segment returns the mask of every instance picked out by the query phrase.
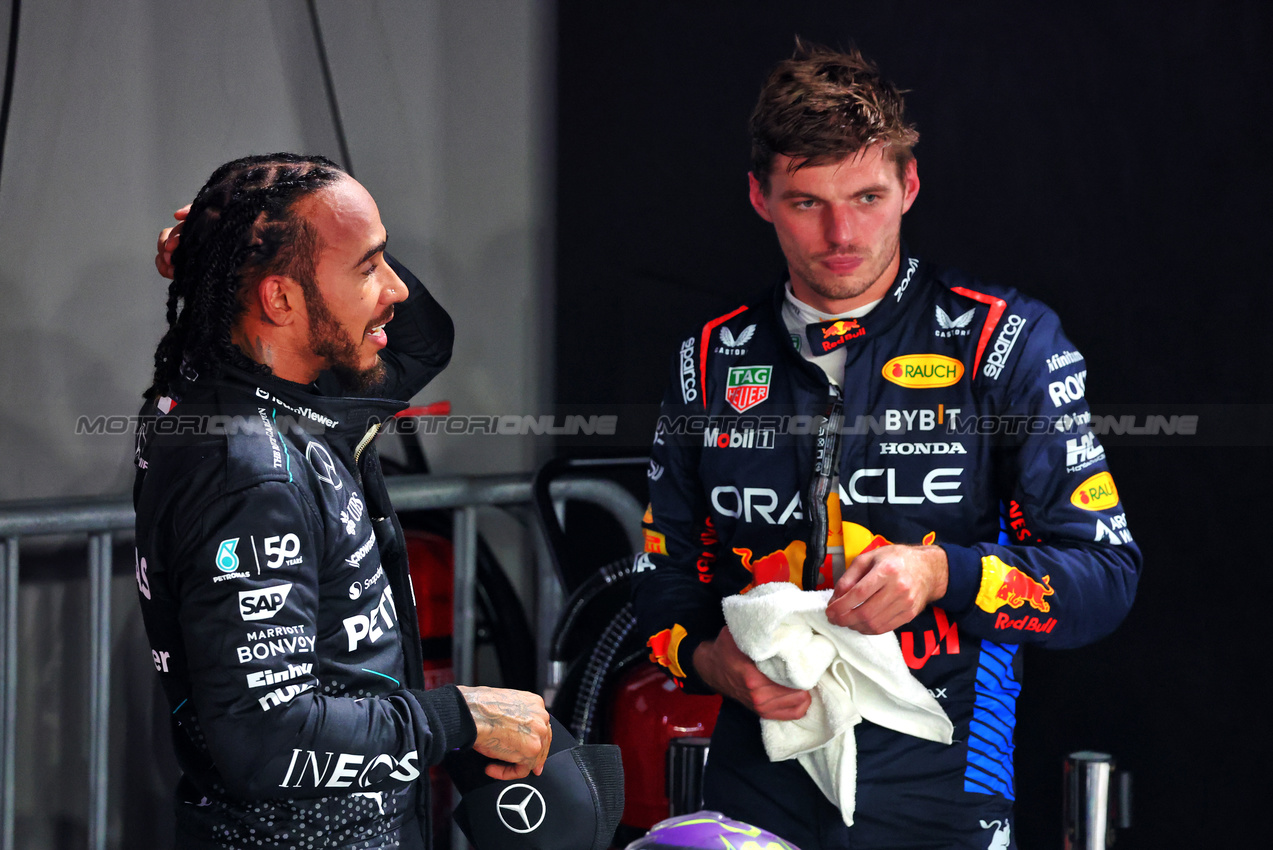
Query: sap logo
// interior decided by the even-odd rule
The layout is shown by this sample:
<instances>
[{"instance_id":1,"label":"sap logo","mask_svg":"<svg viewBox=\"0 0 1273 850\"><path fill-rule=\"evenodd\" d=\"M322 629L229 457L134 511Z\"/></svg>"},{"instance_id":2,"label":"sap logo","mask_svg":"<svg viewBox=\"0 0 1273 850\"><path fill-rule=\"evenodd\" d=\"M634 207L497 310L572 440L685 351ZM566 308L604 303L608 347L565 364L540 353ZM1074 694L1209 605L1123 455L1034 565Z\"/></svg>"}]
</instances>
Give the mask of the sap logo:
<instances>
[{"instance_id":1,"label":"sap logo","mask_svg":"<svg viewBox=\"0 0 1273 850\"><path fill-rule=\"evenodd\" d=\"M293 565L300 563L301 559L297 557L300 550L300 542L298 536L292 532L285 535L268 537L263 540L264 551L267 557L267 568L276 569L286 564Z\"/></svg>"},{"instance_id":2,"label":"sap logo","mask_svg":"<svg viewBox=\"0 0 1273 850\"><path fill-rule=\"evenodd\" d=\"M935 309L935 317L939 328L933 332L937 338L948 338L954 336L967 336L972 332L967 328L971 324L976 311L975 307L953 319L938 305Z\"/></svg>"},{"instance_id":3,"label":"sap logo","mask_svg":"<svg viewBox=\"0 0 1273 850\"><path fill-rule=\"evenodd\" d=\"M281 610L284 605L292 587L291 582L257 590L239 592L239 605L241 617L245 621L253 621L271 619Z\"/></svg>"},{"instance_id":4,"label":"sap logo","mask_svg":"<svg viewBox=\"0 0 1273 850\"><path fill-rule=\"evenodd\" d=\"M800 496L798 492L789 500L777 519L773 518L773 512L778 508L780 501L778 494L773 490L765 488L745 488L740 492L738 488L731 486L718 486L711 491L711 502L717 513L737 519L740 518L749 523L753 522L753 514L768 524L784 525L791 519L802 520L803 516Z\"/></svg>"},{"instance_id":5,"label":"sap logo","mask_svg":"<svg viewBox=\"0 0 1273 850\"><path fill-rule=\"evenodd\" d=\"M1048 391L1054 407L1060 408L1066 404L1076 402L1083 398L1085 391L1086 370L1082 370L1072 375L1068 376L1062 381L1050 382Z\"/></svg>"},{"instance_id":6,"label":"sap logo","mask_svg":"<svg viewBox=\"0 0 1273 850\"><path fill-rule=\"evenodd\" d=\"M636 557L634 562L633 571L635 573L654 570L655 566L651 560L648 553L643 552Z\"/></svg>"},{"instance_id":7,"label":"sap logo","mask_svg":"<svg viewBox=\"0 0 1273 850\"><path fill-rule=\"evenodd\" d=\"M935 442L901 443L893 442L879 444L880 454L905 455L954 454L968 454L965 448L960 442Z\"/></svg>"},{"instance_id":8,"label":"sap logo","mask_svg":"<svg viewBox=\"0 0 1273 850\"><path fill-rule=\"evenodd\" d=\"M152 597L151 590L147 572L147 566L146 559L140 556L135 548L135 579L140 593L149 601Z\"/></svg>"},{"instance_id":9,"label":"sap logo","mask_svg":"<svg viewBox=\"0 0 1273 850\"><path fill-rule=\"evenodd\" d=\"M300 652L314 652L316 638L299 635L294 636L256 642L249 645L236 647L236 652L238 663L243 663L253 660L263 661L279 655L290 655Z\"/></svg>"},{"instance_id":10,"label":"sap logo","mask_svg":"<svg viewBox=\"0 0 1273 850\"><path fill-rule=\"evenodd\" d=\"M776 431L772 428L758 429L747 428L739 430L731 429L709 428L704 431L703 447L708 448L736 449L741 448L748 449L752 448L769 449L774 448Z\"/></svg>"},{"instance_id":11,"label":"sap logo","mask_svg":"<svg viewBox=\"0 0 1273 850\"><path fill-rule=\"evenodd\" d=\"M907 433L914 430L931 431L944 422L947 414L953 426L955 415L960 412L960 408L949 408L939 405L937 409L885 409L882 419L884 431L891 434Z\"/></svg>"},{"instance_id":12,"label":"sap logo","mask_svg":"<svg viewBox=\"0 0 1273 850\"><path fill-rule=\"evenodd\" d=\"M1111 517L1108 526L1101 518L1097 518L1094 541L1099 542L1106 541L1115 545L1132 542L1133 538L1128 528L1125 513L1121 513L1115 516Z\"/></svg>"},{"instance_id":13,"label":"sap logo","mask_svg":"<svg viewBox=\"0 0 1273 850\"><path fill-rule=\"evenodd\" d=\"M152 659L156 670L162 673L169 672L168 661L170 657L170 653L166 651L162 651L152 650Z\"/></svg>"},{"instance_id":14,"label":"sap logo","mask_svg":"<svg viewBox=\"0 0 1273 850\"><path fill-rule=\"evenodd\" d=\"M348 651L353 652L362 640L367 639L372 643L377 642L383 635L385 631L393 630L396 625L396 610L391 589L386 587L376 607L372 608L368 614L355 615L342 621L348 638Z\"/></svg>"},{"instance_id":15,"label":"sap logo","mask_svg":"<svg viewBox=\"0 0 1273 850\"><path fill-rule=\"evenodd\" d=\"M1094 434L1088 433L1077 439L1069 439L1066 444L1067 464L1066 472L1076 472L1102 459L1105 454L1105 450L1096 440Z\"/></svg>"},{"instance_id":16,"label":"sap logo","mask_svg":"<svg viewBox=\"0 0 1273 850\"><path fill-rule=\"evenodd\" d=\"M247 674L246 679L249 688L277 685L295 678L310 675L314 664L308 663L303 664L289 664L286 669L279 671L268 670L258 671Z\"/></svg>"},{"instance_id":17,"label":"sap logo","mask_svg":"<svg viewBox=\"0 0 1273 850\"><path fill-rule=\"evenodd\" d=\"M271 691L257 700L263 711L268 711L272 708L289 702L300 694L315 687L315 682L309 682L298 685L291 685Z\"/></svg>"},{"instance_id":18,"label":"sap logo","mask_svg":"<svg viewBox=\"0 0 1273 850\"><path fill-rule=\"evenodd\" d=\"M1026 323L1026 319L1012 313L1008 318L1004 327L998 336L987 359L982 371L987 378L997 379L1002 371L1022 329Z\"/></svg>"},{"instance_id":19,"label":"sap logo","mask_svg":"<svg viewBox=\"0 0 1273 850\"><path fill-rule=\"evenodd\" d=\"M683 399L686 404L695 401L698 397L698 392L693 360L693 355L695 339L692 337L684 341L680 349L680 377Z\"/></svg>"},{"instance_id":20,"label":"sap logo","mask_svg":"<svg viewBox=\"0 0 1273 850\"><path fill-rule=\"evenodd\" d=\"M417 752L412 750L400 758L389 754L382 754L370 757L360 754L326 752L321 755L315 751L294 749L287 771L279 787L346 788L355 786L363 788L392 779L405 783L414 781L421 776Z\"/></svg>"},{"instance_id":21,"label":"sap logo","mask_svg":"<svg viewBox=\"0 0 1273 850\"><path fill-rule=\"evenodd\" d=\"M924 655L917 655L915 648L915 633L911 631L899 631L899 641L904 659L910 669L922 669L930 658L939 653L939 649L944 643L946 655L960 655L960 644L957 624L950 621L944 610L938 607L932 607L936 623L936 632L929 630L923 631L924 645Z\"/></svg>"},{"instance_id":22,"label":"sap logo","mask_svg":"<svg viewBox=\"0 0 1273 850\"><path fill-rule=\"evenodd\" d=\"M847 504L877 504L881 503L896 504L923 504L926 500L938 504L951 504L961 502L963 498L962 494L948 492L960 490L962 480L942 480L952 478L959 479L965 468L934 468L926 474L921 485L922 495L902 495L897 492L896 480L896 470L891 468L870 468L856 470L849 478L847 487L842 483L839 489L841 501ZM864 479L885 477L885 494L865 494L859 488L865 485Z\"/></svg>"}]
</instances>

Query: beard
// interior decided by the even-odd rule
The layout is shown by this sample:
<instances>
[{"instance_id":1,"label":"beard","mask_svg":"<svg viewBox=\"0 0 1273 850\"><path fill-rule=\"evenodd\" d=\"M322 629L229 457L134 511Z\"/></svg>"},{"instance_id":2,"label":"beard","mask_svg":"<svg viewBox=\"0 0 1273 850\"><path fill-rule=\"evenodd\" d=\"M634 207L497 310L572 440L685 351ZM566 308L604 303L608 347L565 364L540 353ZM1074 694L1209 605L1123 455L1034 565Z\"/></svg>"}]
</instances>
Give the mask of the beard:
<instances>
[{"instance_id":1,"label":"beard","mask_svg":"<svg viewBox=\"0 0 1273 850\"><path fill-rule=\"evenodd\" d=\"M794 263L788 258L791 273L801 279L811 290L827 300L840 301L858 297L875 285L896 257L900 246L900 232L882 246L878 253L873 254L856 251L836 252L864 258L862 264L848 276L838 275L820 265L819 261L829 255L820 255L812 257L800 257L800 262Z\"/></svg>"},{"instance_id":2,"label":"beard","mask_svg":"<svg viewBox=\"0 0 1273 850\"><path fill-rule=\"evenodd\" d=\"M338 324L316 284L311 288L305 287L308 308L310 345L314 353L327 361L328 369L336 378L343 391L352 394L363 394L383 385L386 377L385 365L378 355L374 364L365 368L361 364L359 340L355 340Z\"/></svg>"}]
</instances>

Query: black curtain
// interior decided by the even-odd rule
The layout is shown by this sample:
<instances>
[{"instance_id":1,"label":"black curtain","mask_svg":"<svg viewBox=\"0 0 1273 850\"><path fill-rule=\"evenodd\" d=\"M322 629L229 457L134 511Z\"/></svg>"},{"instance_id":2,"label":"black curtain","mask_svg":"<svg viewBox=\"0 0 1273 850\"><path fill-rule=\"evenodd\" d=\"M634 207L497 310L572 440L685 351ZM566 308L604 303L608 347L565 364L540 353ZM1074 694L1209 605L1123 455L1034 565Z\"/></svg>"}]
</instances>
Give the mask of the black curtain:
<instances>
[{"instance_id":1,"label":"black curtain","mask_svg":"<svg viewBox=\"0 0 1273 850\"><path fill-rule=\"evenodd\" d=\"M1088 648L1064 652L1028 651L1017 738L1018 839L1022 847L1060 847L1061 759L1076 748L1109 750L1135 777L1135 826L1118 838L1123 848L1214 846L1245 839L1263 788L1262 766L1273 753L1263 711L1268 672L1263 627L1273 583L1267 561L1273 385L1269 347L1273 169L1268 156L1273 100L1273 4L1261 2L1131 4L683 2L664 0L619 4L563 0L558 5L557 402L620 416L615 438L563 442L562 452L579 455L645 451L676 343L706 319L737 305L773 281L784 265L770 229L746 203L747 118L768 67L792 52L794 34L834 46L859 45L903 89L922 136L916 151L923 189L902 230L913 253L1020 289L1052 305L1088 361L1088 400L1103 415L1197 415L1193 436L1103 436L1146 567L1136 606L1117 634Z\"/></svg>"}]
</instances>

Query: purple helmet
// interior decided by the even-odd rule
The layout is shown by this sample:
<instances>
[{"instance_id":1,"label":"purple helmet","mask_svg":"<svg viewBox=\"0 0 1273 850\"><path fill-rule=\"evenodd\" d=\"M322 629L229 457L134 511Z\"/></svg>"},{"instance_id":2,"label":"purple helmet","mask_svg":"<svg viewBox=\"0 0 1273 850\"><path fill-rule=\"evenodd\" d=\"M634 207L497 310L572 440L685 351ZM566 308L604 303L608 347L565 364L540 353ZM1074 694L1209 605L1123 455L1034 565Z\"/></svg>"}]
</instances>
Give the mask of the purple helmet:
<instances>
[{"instance_id":1,"label":"purple helmet","mask_svg":"<svg viewBox=\"0 0 1273 850\"><path fill-rule=\"evenodd\" d=\"M667 819L655 824L646 835L627 845L626 850L731 850L799 850L794 845L766 830L729 818L718 812L703 810Z\"/></svg>"}]
</instances>

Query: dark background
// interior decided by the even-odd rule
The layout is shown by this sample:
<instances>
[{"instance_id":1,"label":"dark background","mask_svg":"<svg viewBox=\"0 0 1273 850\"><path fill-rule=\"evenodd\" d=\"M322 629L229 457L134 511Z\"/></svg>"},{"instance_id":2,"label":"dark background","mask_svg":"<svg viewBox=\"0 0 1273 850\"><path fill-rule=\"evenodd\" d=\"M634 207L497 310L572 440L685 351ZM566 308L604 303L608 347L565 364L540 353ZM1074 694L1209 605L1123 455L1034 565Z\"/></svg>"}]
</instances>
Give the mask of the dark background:
<instances>
[{"instance_id":1,"label":"dark background","mask_svg":"<svg viewBox=\"0 0 1273 850\"><path fill-rule=\"evenodd\" d=\"M771 283L784 266L771 230L746 203L747 118L769 67L792 52L794 34L841 48L855 42L903 89L922 138L916 150L923 189L902 230L913 253L1023 290L1054 307L1089 364L1088 396L1096 413L1199 414L1195 438L1104 437L1119 488L1146 564L1136 605L1119 632L1091 647L1063 652L1028 650L1017 737L1017 839L1022 847L1060 847L1061 760L1073 749L1110 751L1135 777L1135 826L1118 837L1121 848L1208 846L1251 839L1269 783L1267 601L1273 588L1267 564L1273 443L1264 415L1273 399L1270 282L1273 3L1069 4L1053 10L1006 3L656 2L605 4L564 0L558 6L557 402L621 413L612 453L644 453L676 345L689 331Z\"/></svg>"}]
</instances>

